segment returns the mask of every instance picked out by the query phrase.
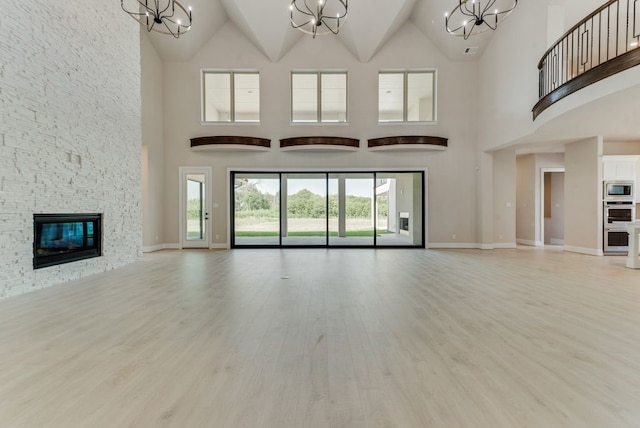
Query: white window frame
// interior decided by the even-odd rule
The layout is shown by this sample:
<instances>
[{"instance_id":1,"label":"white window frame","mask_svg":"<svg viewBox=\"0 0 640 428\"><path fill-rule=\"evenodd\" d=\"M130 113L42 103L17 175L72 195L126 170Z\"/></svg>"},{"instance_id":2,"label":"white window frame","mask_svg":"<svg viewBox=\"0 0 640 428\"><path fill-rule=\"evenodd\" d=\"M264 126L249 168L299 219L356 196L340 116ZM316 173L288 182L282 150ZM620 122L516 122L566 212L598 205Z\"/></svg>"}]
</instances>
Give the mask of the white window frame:
<instances>
[{"instance_id":1,"label":"white window frame","mask_svg":"<svg viewBox=\"0 0 640 428\"><path fill-rule=\"evenodd\" d=\"M378 73L378 118L377 122L380 124L399 124L403 123L414 124L433 124L437 123L437 69L412 69L410 70L380 70ZM408 121L408 80L410 74L423 74L425 73L431 73L433 76L433 99L432 103L433 113L433 119L429 121ZM380 102L379 98L380 84L380 74L403 74L403 120L394 120L380 121Z\"/></svg>"},{"instance_id":2,"label":"white window frame","mask_svg":"<svg viewBox=\"0 0 640 428\"><path fill-rule=\"evenodd\" d=\"M242 124L260 124L261 120L261 105L258 106L258 121L235 120L235 75L242 74L248 74L257 75L260 83L260 72L257 70L230 70L204 69L201 72L201 123L206 124L231 124L235 123ZM230 113L229 111L230 120L226 121L206 121L206 91L205 78L207 74L225 74L230 76ZM259 86L259 104L261 104L261 89Z\"/></svg>"},{"instance_id":3,"label":"white window frame","mask_svg":"<svg viewBox=\"0 0 640 428\"><path fill-rule=\"evenodd\" d=\"M349 78L347 70L324 70L320 71L314 70L293 70L290 74L290 120L292 124L324 124L341 125L349 123L349 99L348 95L349 91ZM317 75L317 95L316 120L294 121L293 100L293 95L294 91L293 84L293 76L297 74L302 75ZM345 76L345 100L346 104L344 121L322 121L322 75L333 75L339 74Z\"/></svg>"}]
</instances>

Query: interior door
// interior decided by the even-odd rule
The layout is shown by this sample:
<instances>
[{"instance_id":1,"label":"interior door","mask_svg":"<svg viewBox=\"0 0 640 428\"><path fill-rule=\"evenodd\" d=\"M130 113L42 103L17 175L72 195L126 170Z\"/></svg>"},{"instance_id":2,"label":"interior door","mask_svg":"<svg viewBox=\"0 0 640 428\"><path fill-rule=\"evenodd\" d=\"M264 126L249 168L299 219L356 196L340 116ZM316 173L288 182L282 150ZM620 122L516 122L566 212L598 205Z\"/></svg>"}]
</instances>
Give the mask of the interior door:
<instances>
[{"instance_id":1,"label":"interior door","mask_svg":"<svg viewBox=\"0 0 640 428\"><path fill-rule=\"evenodd\" d=\"M182 167L180 173L181 181L180 186L181 192L181 207L180 211L181 237L181 244L182 248L210 248L211 220L211 199L210 195L211 183L211 169L207 167Z\"/></svg>"}]
</instances>

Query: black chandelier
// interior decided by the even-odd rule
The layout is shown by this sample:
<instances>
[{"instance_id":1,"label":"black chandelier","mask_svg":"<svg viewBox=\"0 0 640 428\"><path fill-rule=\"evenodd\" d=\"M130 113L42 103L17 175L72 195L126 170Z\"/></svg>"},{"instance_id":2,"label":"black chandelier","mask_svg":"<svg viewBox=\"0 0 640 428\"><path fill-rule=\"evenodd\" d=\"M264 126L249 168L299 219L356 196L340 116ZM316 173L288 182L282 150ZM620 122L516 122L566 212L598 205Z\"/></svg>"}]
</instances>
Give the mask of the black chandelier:
<instances>
[{"instance_id":1,"label":"black chandelier","mask_svg":"<svg viewBox=\"0 0 640 428\"><path fill-rule=\"evenodd\" d=\"M170 34L177 39L191 28L192 20L191 6L186 9L177 0L121 0L121 6L124 11L146 28L148 32L153 31L165 34Z\"/></svg>"},{"instance_id":2,"label":"black chandelier","mask_svg":"<svg viewBox=\"0 0 640 428\"><path fill-rule=\"evenodd\" d=\"M501 22L514 10L517 5L518 0L485 0L484 2L480 0L459 0L458 5L449 13L445 13L445 23L447 31L451 34L464 37L465 40L474 34L479 34L490 29L495 30L500 22Z\"/></svg>"},{"instance_id":3,"label":"black chandelier","mask_svg":"<svg viewBox=\"0 0 640 428\"><path fill-rule=\"evenodd\" d=\"M316 35L337 34L344 23L346 19L348 4L348 0L291 0L290 9L290 19L292 27L300 30L315 37Z\"/></svg>"}]
</instances>

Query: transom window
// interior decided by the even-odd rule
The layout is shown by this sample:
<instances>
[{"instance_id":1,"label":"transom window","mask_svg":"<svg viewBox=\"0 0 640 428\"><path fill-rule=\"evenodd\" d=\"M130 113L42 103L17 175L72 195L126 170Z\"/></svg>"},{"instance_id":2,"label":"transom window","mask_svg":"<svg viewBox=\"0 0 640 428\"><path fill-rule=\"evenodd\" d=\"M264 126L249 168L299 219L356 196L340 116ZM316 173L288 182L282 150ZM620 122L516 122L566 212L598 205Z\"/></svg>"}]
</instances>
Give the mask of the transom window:
<instances>
[{"instance_id":1,"label":"transom window","mask_svg":"<svg viewBox=\"0 0 640 428\"><path fill-rule=\"evenodd\" d=\"M378 98L379 102L379 122L431 122L436 121L436 70L425 70L423 71L383 71L379 72Z\"/></svg>"},{"instance_id":2,"label":"transom window","mask_svg":"<svg viewBox=\"0 0 640 428\"><path fill-rule=\"evenodd\" d=\"M207 70L202 73L203 100L202 105L202 121L207 122L260 122L260 92L259 73L255 71L211 71Z\"/></svg>"},{"instance_id":3,"label":"transom window","mask_svg":"<svg viewBox=\"0 0 640 428\"><path fill-rule=\"evenodd\" d=\"M347 71L325 71L321 72L295 71L291 73L292 95L291 101L292 109L292 122L347 122Z\"/></svg>"}]
</instances>

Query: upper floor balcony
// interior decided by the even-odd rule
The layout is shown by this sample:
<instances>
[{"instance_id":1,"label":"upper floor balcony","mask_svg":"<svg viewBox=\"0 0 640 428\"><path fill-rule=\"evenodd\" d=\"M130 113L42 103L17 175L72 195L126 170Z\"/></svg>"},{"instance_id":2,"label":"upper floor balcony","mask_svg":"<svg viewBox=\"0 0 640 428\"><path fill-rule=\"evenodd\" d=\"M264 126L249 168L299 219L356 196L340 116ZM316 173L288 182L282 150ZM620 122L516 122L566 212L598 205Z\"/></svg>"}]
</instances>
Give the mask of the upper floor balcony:
<instances>
[{"instance_id":1,"label":"upper floor balcony","mask_svg":"<svg viewBox=\"0 0 640 428\"><path fill-rule=\"evenodd\" d=\"M547 50L538 64L539 74L539 100L533 108L533 116L534 120L546 109L563 98L581 89L608 77L640 64L640 0L611 0L604 4L566 32L556 43Z\"/></svg>"}]
</instances>

